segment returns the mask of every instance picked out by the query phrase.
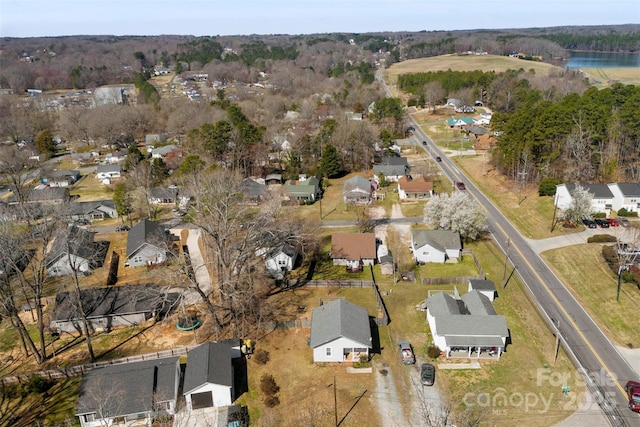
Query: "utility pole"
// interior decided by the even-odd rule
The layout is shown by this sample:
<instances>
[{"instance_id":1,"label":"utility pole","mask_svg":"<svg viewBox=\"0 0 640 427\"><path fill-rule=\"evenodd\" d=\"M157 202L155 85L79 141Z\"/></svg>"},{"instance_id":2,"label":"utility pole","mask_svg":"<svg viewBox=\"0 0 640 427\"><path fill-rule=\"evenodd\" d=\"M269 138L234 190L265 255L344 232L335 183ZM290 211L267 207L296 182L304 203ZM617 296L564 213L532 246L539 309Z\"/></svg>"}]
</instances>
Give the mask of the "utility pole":
<instances>
[{"instance_id":1,"label":"utility pole","mask_svg":"<svg viewBox=\"0 0 640 427\"><path fill-rule=\"evenodd\" d=\"M559 344L560 336L559 325L559 321L560 320L556 321L556 337L555 350L554 365L557 360L558 355L559 351Z\"/></svg>"},{"instance_id":2,"label":"utility pole","mask_svg":"<svg viewBox=\"0 0 640 427\"><path fill-rule=\"evenodd\" d=\"M338 421L337 402L337 396L336 381L336 377L334 373L333 389L334 393L334 413L335 423L335 427L338 427Z\"/></svg>"},{"instance_id":3,"label":"utility pole","mask_svg":"<svg viewBox=\"0 0 640 427\"><path fill-rule=\"evenodd\" d=\"M510 238L508 238L507 245L505 252L505 259L503 275L503 284L505 280L507 273L507 268L509 252L510 244Z\"/></svg>"},{"instance_id":4,"label":"utility pole","mask_svg":"<svg viewBox=\"0 0 640 427\"><path fill-rule=\"evenodd\" d=\"M554 196L554 211L552 221L551 228L550 232L553 232L556 224L557 211L558 207L557 206L558 195L557 192Z\"/></svg>"}]
</instances>

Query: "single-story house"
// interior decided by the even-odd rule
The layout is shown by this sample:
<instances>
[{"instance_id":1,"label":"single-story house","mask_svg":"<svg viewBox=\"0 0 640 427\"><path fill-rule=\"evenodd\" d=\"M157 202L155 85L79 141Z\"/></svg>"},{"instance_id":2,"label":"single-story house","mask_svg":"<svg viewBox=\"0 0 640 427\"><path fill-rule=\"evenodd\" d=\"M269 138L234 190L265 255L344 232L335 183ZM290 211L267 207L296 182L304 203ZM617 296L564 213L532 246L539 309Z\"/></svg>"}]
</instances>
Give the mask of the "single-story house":
<instances>
[{"instance_id":1,"label":"single-story house","mask_svg":"<svg viewBox=\"0 0 640 427\"><path fill-rule=\"evenodd\" d=\"M496 286L494 282L490 280L478 279L470 279L468 285L468 292L474 291L474 290L479 292L493 302L497 294Z\"/></svg>"},{"instance_id":2,"label":"single-story house","mask_svg":"<svg viewBox=\"0 0 640 427\"><path fill-rule=\"evenodd\" d=\"M400 200L420 200L430 198L433 194L433 182L429 181L424 177L420 176L413 179L407 176L403 176L398 181L398 192Z\"/></svg>"},{"instance_id":3,"label":"single-story house","mask_svg":"<svg viewBox=\"0 0 640 427\"><path fill-rule=\"evenodd\" d=\"M313 362L358 362L363 358L368 359L372 344L371 326L367 310L361 307L341 299L337 299L321 305L313 310L312 317L311 333L309 344L313 351Z\"/></svg>"},{"instance_id":4,"label":"single-story house","mask_svg":"<svg viewBox=\"0 0 640 427\"><path fill-rule=\"evenodd\" d=\"M612 205L613 210L617 211L623 208L629 211L637 212L640 211L640 183L630 182L628 183L619 183L609 184L608 186L613 196Z\"/></svg>"},{"instance_id":5,"label":"single-story house","mask_svg":"<svg viewBox=\"0 0 640 427\"><path fill-rule=\"evenodd\" d=\"M457 299L443 292L436 293L428 298L426 302L427 312L427 319L435 345L446 352L447 357L462 357L466 358L493 357L499 358L506 346L509 335L505 316L497 315L490 300L484 295L477 291L472 291Z\"/></svg>"},{"instance_id":6,"label":"single-story house","mask_svg":"<svg viewBox=\"0 0 640 427\"><path fill-rule=\"evenodd\" d=\"M91 154L93 153L72 153L71 156L71 160L73 164L82 165L86 165L90 164L95 163L96 158Z\"/></svg>"},{"instance_id":7,"label":"single-story house","mask_svg":"<svg viewBox=\"0 0 640 427\"><path fill-rule=\"evenodd\" d=\"M371 182L366 178L359 176L355 176L345 181L343 188L343 199L345 203L367 203L371 202L372 188Z\"/></svg>"},{"instance_id":8,"label":"single-story house","mask_svg":"<svg viewBox=\"0 0 640 427\"><path fill-rule=\"evenodd\" d=\"M76 202L76 201L69 203L67 207L67 216L73 220L83 219L90 220L98 220L118 217L117 208L116 210L115 203L111 200L100 200L98 201Z\"/></svg>"},{"instance_id":9,"label":"single-story house","mask_svg":"<svg viewBox=\"0 0 640 427\"><path fill-rule=\"evenodd\" d=\"M282 174L278 174L274 173L275 174L268 174L265 178L265 185L269 185L282 184Z\"/></svg>"},{"instance_id":10,"label":"single-story house","mask_svg":"<svg viewBox=\"0 0 640 427\"><path fill-rule=\"evenodd\" d=\"M241 191L243 195L243 198L246 203L260 203L264 197L266 193L266 185L262 184L251 178L244 178L240 186Z\"/></svg>"},{"instance_id":11,"label":"single-story house","mask_svg":"<svg viewBox=\"0 0 640 427\"><path fill-rule=\"evenodd\" d=\"M376 252L377 248L375 233L333 233L332 237L330 257L333 261L333 265L343 265L352 270L359 270L366 265L374 265L377 254Z\"/></svg>"},{"instance_id":12,"label":"single-story house","mask_svg":"<svg viewBox=\"0 0 640 427\"><path fill-rule=\"evenodd\" d=\"M131 228L128 233L126 254L128 261L128 266L133 267L163 263L167 260L172 246L172 242L170 237L163 226L158 223L144 219Z\"/></svg>"},{"instance_id":13,"label":"single-story house","mask_svg":"<svg viewBox=\"0 0 640 427\"><path fill-rule=\"evenodd\" d=\"M109 241L102 241L94 242L94 237L95 233L73 225L59 232L55 238L47 254L45 261L45 265L49 276L53 277L69 275L75 272L88 275L93 270L102 266L106 257L109 245Z\"/></svg>"},{"instance_id":14,"label":"single-story house","mask_svg":"<svg viewBox=\"0 0 640 427\"><path fill-rule=\"evenodd\" d=\"M78 181L81 177L80 170L53 170L51 171L44 172L40 180L42 184L48 185L50 187L67 187L73 184Z\"/></svg>"},{"instance_id":15,"label":"single-story house","mask_svg":"<svg viewBox=\"0 0 640 427\"><path fill-rule=\"evenodd\" d=\"M320 181L314 175L314 177L302 179L296 182L288 181L284 186L284 190L288 197L291 199L302 201L309 201L313 202L319 199L321 195Z\"/></svg>"},{"instance_id":16,"label":"single-story house","mask_svg":"<svg viewBox=\"0 0 640 427\"><path fill-rule=\"evenodd\" d=\"M80 290L80 298L89 326L90 331L108 330L113 327L137 325L153 317L167 313L179 298L179 294L168 294L155 284L112 286L104 288L95 288ZM78 303L76 292L58 292L56 296L52 319L50 326L52 330L59 332L76 333L82 333L82 318Z\"/></svg>"},{"instance_id":17,"label":"single-story house","mask_svg":"<svg viewBox=\"0 0 640 427\"><path fill-rule=\"evenodd\" d=\"M453 118L454 117L446 119L446 124L451 128L456 127L460 127L460 128L472 125L474 124L474 120L471 118L467 117L463 117Z\"/></svg>"},{"instance_id":18,"label":"single-story house","mask_svg":"<svg viewBox=\"0 0 640 427\"><path fill-rule=\"evenodd\" d=\"M472 134L476 138L481 135L485 135L489 133L490 132L486 129L476 124L473 125L468 127L467 130L468 134Z\"/></svg>"},{"instance_id":19,"label":"single-story house","mask_svg":"<svg viewBox=\"0 0 640 427\"><path fill-rule=\"evenodd\" d=\"M435 230L413 229L411 237L411 248L414 260L418 263L432 263L436 262L443 263L448 261L456 263L460 256L462 247L459 233L454 231L446 230Z\"/></svg>"},{"instance_id":20,"label":"single-story house","mask_svg":"<svg viewBox=\"0 0 640 427\"><path fill-rule=\"evenodd\" d=\"M206 342L193 349L188 351L186 368L184 376L183 394L186 400L186 406L189 411L202 408L231 406L236 398L236 389L234 385L234 369L233 360L242 357L239 339L237 345L225 342Z\"/></svg>"},{"instance_id":21,"label":"single-story house","mask_svg":"<svg viewBox=\"0 0 640 427\"><path fill-rule=\"evenodd\" d=\"M173 144L168 144L170 145L160 146L162 147L153 148L151 152L152 154L152 158L160 158L164 159L168 156L175 151L181 151L183 150L179 147Z\"/></svg>"},{"instance_id":22,"label":"single-story house","mask_svg":"<svg viewBox=\"0 0 640 427\"><path fill-rule=\"evenodd\" d=\"M556 186L556 193L554 199L555 205L558 209L563 210L568 209L571 205L573 198L573 193L577 185L588 191L592 196L591 208L594 213L596 212L605 213L608 217L611 212L614 201L614 194L610 185L602 184L560 184Z\"/></svg>"},{"instance_id":23,"label":"single-story house","mask_svg":"<svg viewBox=\"0 0 640 427\"><path fill-rule=\"evenodd\" d=\"M164 134L158 133L160 134L146 134L145 137L145 145L147 146L151 145L160 144L166 142L166 137Z\"/></svg>"},{"instance_id":24,"label":"single-story house","mask_svg":"<svg viewBox=\"0 0 640 427\"><path fill-rule=\"evenodd\" d=\"M33 189L27 190L24 202L31 204L56 205L64 204L69 202L71 198L69 189L64 187L47 187L41 185ZM14 191L7 201L8 204L17 204L18 200Z\"/></svg>"},{"instance_id":25,"label":"single-story house","mask_svg":"<svg viewBox=\"0 0 640 427\"><path fill-rule=\"evenodd\" d=\"M160 187L150 188L148 199L150 204L178 204L178 188L176 187L162 188Z\"/></svg>"},{"instance_id":26,"label":"single-story house","mask_svg":"<svg viewBox=\"0 0 640 427\"><path fill-rule=\"evenodd\" d=\"M283 279L285 272L290 272L295 268L298 257L298 251L293 246L286 243L284 243L275 247L265 254L265 267L268 273L278 279Z\"/></svg>"},{"instance_id":27,"label":"single-story house","mask_svg":"<svg viewBox=\"0 0 640 427\"><path fill-rule=\"evenodd\" d=\"M121 177L122 168L120 164L109 164L107 165L98 165L96 169L96 178L100 180L108 180Z\"/></svg>"},{"instance_id":28,"label":"single-story house","mask_svg":"<svg viewBox=\"0 0 640 427\"><path fill-rule=\"evenodd\" d=\"M99 427L109 425L150 425L155 417L175 414L180 380L180 366L179 357L165 358L110 365L89 370L83 375L77 402L76 415L79 419L82 427Z\"/></svg>"},{"instance_id":29,"label":"single-story house","mask_svg":"<svg viewBox=\"0 0 640 427\"><path fill-rule=\"evenodd\" d=\"M111 164L123 162L126 158L127 156L127 152L118 150L114 151L106 154L104 159L105 163Z\"/></svg>"},{"instance_id":30,"label":"single-story house","mask_svg":"<svg viewBox=\"0 0 640 427\"><path fill-rule=\"evenodd\" d=\"M410 169L406 157L383 157L380 163L373 166L374 179L378 179L378 175L382 175L389 182L397 182L399 178L408 174Z\"/></svg>"}]
</instances>

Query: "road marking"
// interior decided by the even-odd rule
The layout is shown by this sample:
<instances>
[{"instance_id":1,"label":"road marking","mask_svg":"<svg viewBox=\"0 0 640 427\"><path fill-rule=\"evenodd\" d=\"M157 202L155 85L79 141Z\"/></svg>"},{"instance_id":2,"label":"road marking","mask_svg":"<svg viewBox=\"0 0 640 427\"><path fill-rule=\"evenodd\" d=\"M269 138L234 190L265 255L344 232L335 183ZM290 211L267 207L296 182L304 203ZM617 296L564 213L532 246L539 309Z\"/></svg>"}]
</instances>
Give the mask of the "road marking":
<instances>
[{"instance_id":1,"label":"road marking","mask_svg":"<svg viewBox=\"0 0 640 427\"><path fill-rule=\"evenodd\" d=\"M536 269L534 269L528 260L523 254L517 245L512 243L512 247L519 253L522 260L526 263L533 274L539 281L555 303L558 308L565 316L567 320L582 339L585 344L590 350L594 356L605 370L611 379L613 379L620 391L626 396L624 387L622 387L618 379L599 356L591 345L575 322L573 318L566 310L539 275ZM496 222L496 226L500 229L504 236L509 236L499 223Z\"/></svg>"}]
</instances>

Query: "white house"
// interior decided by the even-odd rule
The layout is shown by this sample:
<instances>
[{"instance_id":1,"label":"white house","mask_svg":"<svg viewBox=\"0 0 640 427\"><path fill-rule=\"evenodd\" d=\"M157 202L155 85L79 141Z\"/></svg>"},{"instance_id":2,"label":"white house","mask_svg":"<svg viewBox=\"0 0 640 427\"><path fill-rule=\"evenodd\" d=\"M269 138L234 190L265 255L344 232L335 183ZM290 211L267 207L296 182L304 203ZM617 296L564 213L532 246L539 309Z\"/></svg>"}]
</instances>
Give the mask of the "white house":
<instances>
[{"instance_id":1,"label":"white house","mask_svg":"<svg viewBox=\"0 0 640 427\"><path fill-rule=\"evenodd\" d=\"M591 209L593 213L604 213L609 216L613 207L614 199L614 194L611 186L617 184L584 184L560 184L556 186L556 194L554 200L555 205L558 209L563 210L568 209L571 205L573 198L572 194L575 191L576 185L579 185L590 193L592 197Z\"/></svg>"},{"instance_id":2,"label":"white house","mask_svg":"<svg viewBox=\"0 0 640 427\"><path fill-rule=\"evenodd\" d=\"M372 337L368 313L366 309L341 299L337 299L323 304L315 309L312 314L311 336L308 344L313 350L313 362L359 362L362 356L368 358L369 352L372 347Z\"/></svg>"},{"instance_id":3,"label":"white house","mask_svg":"<svg viewBox=\"0 0 640 427\"><path fill-rule=\"evenodd\" d=\"M477 291L488 298L489 300L493 302L497 294L496 286L494 282L490 280L474 279L470 279L468 285L468 292Z\"/></svg>"},{"instance_id":4,"label":"white house","mask_svg":"<svg viewBox=\"0 0 640 427\"><path fill-rule=\"evenodd\" d=\"M607 185L613 196L612 207L613 210L617 211L623 208L627 210L636 212L640 211L640 183L615 183Z\"/></svg>"},{"instance_id":5,"label":"white house","mask_svg":"<svg viewBox=\"0 0 640 427\"><path fill-rule=\"evenodd\" d=\"M188 411L197 409L215 407L217 408L232 405L235 399L234 374L233 359L241 357L240 342L236 345L225 342L207 342L189 351L187 355L187 363L184 378L183 393Z\"/></svg>"},{"instance_id":6,"label":"white house","mask_svg":"<svg viewBox=\"0 0 640 427\"><path fill-rule=\"evenodd\" d=\"M265 256L265 268L271 275L279 279L283 279L285 272L293 271L298 255L297 250L292 246L288 244L282 244L269 251Z\"/></svg>"},{"instance_id":7,"label":"white house","mask_svg":"<svg viewBox=\"0 0 640 427\"><path fill-rule=\"evenodd\" d=\"M96 169L96 178L102 180L109 180L115 178L120 178L122 169L120 164L110 164L106 165L98 165Z\"/></svg>"},{"instance_id":8,"label":"white house","mask_svg":"<svg viewBox=\"0 0 640 427\"><path fill-rule=\"evenodd\" d=\"M411 248L414 260L419 263L443 263L449 261L457 261L460 256L462 247L459 233L448 230L431 230L417 229L412 231L411 240Z\"/></svg>"}]
</instances>

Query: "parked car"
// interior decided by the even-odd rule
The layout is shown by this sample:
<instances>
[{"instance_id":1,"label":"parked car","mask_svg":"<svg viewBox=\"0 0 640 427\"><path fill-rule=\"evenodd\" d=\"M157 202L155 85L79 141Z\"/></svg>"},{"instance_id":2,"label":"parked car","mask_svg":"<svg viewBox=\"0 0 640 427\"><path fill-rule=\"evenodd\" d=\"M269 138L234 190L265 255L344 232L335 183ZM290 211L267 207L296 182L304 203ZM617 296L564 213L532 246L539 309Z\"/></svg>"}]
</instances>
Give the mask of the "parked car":
<instances>
[{"instance_id":1,"label":"parked car","mask_svg":"<svg viewBox=\"0 0 640 427\"><path fill-rule=\"evenodd\" d=\"M441 162L442 160L443 159L439 156L436 157L436 162Z\"/></svg>"},{"instance_id":2,"label":"parked car","mask_svg":"<svg viewBox=\"0 0 640 427\"><path fill-rule=\"evenodd\" d=\"M613 227L619 226L620 224L617 219L613 218L608 218L607 221L608 221L610 226Z\"/></svg>"},{"instance_id":3,"label":"parked car","mask_svg":"<svg viewBox=\"0 0 640 427\"><path fill-rule=\"evenodd\" d=\"M426 141L422 141L422 143L425 147L427 144L427 142Z\"/></svg>"},{"instance_id":4,"label":"parked car","mask_svg":"<svg viewBox=\"0 0 640 427\"><path fill-rule=\"evenodd\" d=\"M582 222L586 227L591 228L597 228L597 226L596 222L587 217L583 217L582 220Z\"/></svg>"},{"instance_id":5,"label":"parked car","mask_svg":"<svg viewBox=\"0 0 640 427\"><path fill-rule=\"evenodd\" d=\"M398 345L400 350L401 359L403 364L415 364L415 356L410 343L406 341L399 341Z\"/></svg>"},{"instance_id":6,"label":"parked car","mask_svg":"<svg viewBox=\"0 0 640 427\"><path fill-rule=\"evenodd\" d=\"M456 182L456 184L455 184L458 190L466 190L466 187L464 183L462 182Z\"/></svg>"},{"instance_id":7,"label":"parked car","mask_svg":"<svg viewBox=\"0 0 640 427\"><path fill-rule=\"evenodd\" d=\"M435 381L435 369L434 365L427 363L421 365L421 381L422 385L428 386L432 386Z\"/></svg>"},{"instance_id":8,"label":"parked car","mask_svg":"<svg viewBox=\"0 0 640 427\"><path fill-rule=\"evenodd\" d=\"M629 407L632 411L640 413L640 382L632 381L628 381L625 386L625 389L627 393L628 399L628 403Z\"/></svg>"},{"instance_id":9,"label":"parked car","mask_svg":"<svg viewBox=\"0 0 640 427\"><path fill-rule=\"evenodd\" d=\"M618 217L617 219L621 226L625 227L629 227L630 225L630 223L628 219L624 217Z\"/></svg>"},{"instance_id":10,"label":"parked car","mask_svg":"<svg viewBox=\"0 0 640 427\"><path fill-rule=\"evenodd\" d=\"M593 221L597 222L595 223L602 228L609 228L610 224L609 223L606 219L601 218L597 218Z\"/></svg>"},{"instance_id":11,"label":"parked car","mask_svg":"<svg viewBox=\"0 0 640 427\"><path fill-rule=\"evenodd\" d=\"M130 229L129 226L125 225L120 225L122 226L117 226L115 230L117 232L121 232L128 231Z\"/></svg>"}]
</instances>

